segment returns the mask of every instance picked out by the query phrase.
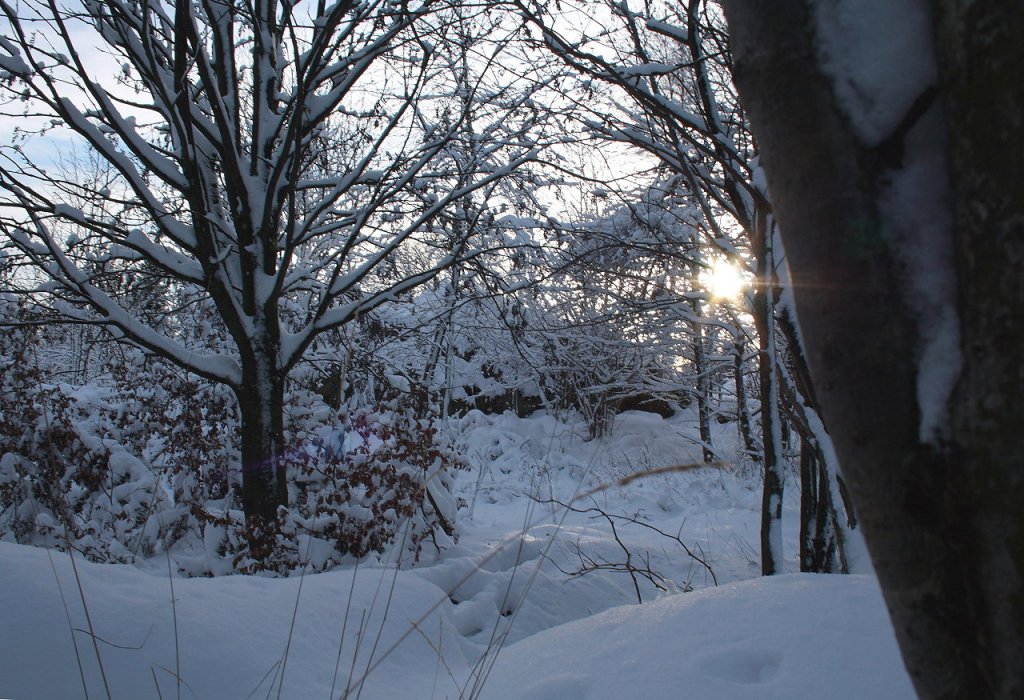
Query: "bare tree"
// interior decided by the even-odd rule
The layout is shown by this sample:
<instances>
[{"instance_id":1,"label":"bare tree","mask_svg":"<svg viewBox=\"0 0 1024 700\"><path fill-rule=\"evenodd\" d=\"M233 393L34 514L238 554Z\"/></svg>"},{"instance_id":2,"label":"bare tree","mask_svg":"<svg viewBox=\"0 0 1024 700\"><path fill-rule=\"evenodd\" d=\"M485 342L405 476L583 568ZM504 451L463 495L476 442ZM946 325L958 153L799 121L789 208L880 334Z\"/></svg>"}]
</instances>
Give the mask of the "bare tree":
<instances>
[{"instance_id":1,"label":"bare tree","mask_svg":"<svg viewBox=\"0 0 1024 700\"><path fill-rule=\"evenodd\" d=\"M589 81L613 87L616 99L592 112L586 123L608 141L630 144L655 158L684 181L690 197L703 214L700 225L708 244L722 255L748 266L756 278L748 297L756 334L762 447L759 455L764 471L761 544L763 574L781 572L783 564L781 524L784 476L782 395L788 390L794 399L788 404L799 415L798 428L815 431L805 436L816 444L829 445L829 436L817 414L812 394L801 390L810 384L798 337L777 276L784 264L771 200L759 174L758 151L732 81L732 57L723 16L717 3L704 0L644 3L642 7L609 0L603 3L579 3L571 7L517 1L520 11L541 33L541 41ZM836 489L838 464L822 461L832 491ZM593 35L581 30L581 26L603 28ZM821 500L821 507L830 508L831 500ZM591 17L589 26L577 17ZM793 361L782 362L788 352Z\"/></svg>"},{"instance_id":2,"label":"bare tree","mask_svg":"<svg viewBox=\"0 0 1024 700\"><path fill-rule=\"evenodd\" d=\"M471 13L454 14L446 1L301 3L260 0L205 0L195 3L154 0L89 0L68 10L53 0L0 1L7 25L0 36L0 59L8 116L18 116L26 126L74 136L108 162L116 176L108 183L75 183L55 176L35 148L5 147L0 164L0 229L47 281L37 286L68 319L92 323L233 391L241 413L242 501L255 545L271 529L279 506L287 504L284 462L283 397L287 375L316 339L418 285L472 252L470 238L434 225L440 214L474 192L485 191L536 155L529 109L521 121L510 117L524 104L513 93L444 100L459 53L449 51L451 26ZM126 270L143 263L165 278L183 304L211 304L226 339L221 348L187 344L182 336L147 323L145 317L108 294L90 272L82 246L87 242L105 261L120 260ZM477 129L490 136L460 145L462 168L455 173L439 165L471 114ZM394 266L395 255L414 247L423 265L413 270ZM94 202L99 213L70 202Z\"/></svg>"},{"instance_id":3,"label":"bare tree","mask_svg":"<svg viewBox=\"0 0 1024 700\"><path fill-rule=\"evenodd\" d=\"M972 3L957 0L814 4L800 0L760 3L729 1L727 7L736 55L736 78L757 134L786 246L811 368L859 514L909 672L921 698L1015 698L1024 695L1024 481L1021 417L1024 413L1024 284L1019 265L1024 256L1024 132L1021 128L1024 6L1015 1Z\"/></svg>"}]
</instances>

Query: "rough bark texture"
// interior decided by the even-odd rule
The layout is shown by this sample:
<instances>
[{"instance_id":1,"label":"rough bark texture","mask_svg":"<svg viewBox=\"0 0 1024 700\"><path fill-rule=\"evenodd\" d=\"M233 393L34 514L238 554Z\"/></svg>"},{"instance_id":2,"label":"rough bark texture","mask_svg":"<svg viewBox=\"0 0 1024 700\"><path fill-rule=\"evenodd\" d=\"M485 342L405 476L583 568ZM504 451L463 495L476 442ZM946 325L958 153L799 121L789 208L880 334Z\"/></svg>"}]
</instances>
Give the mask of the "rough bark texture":
<instances>
[{"instance_id":1,"label":"rough bark texture","mask_svg":"<svg viewBox=\"0 0 1024 700\"><path fill-rule=\"evenodd\" d=\"M958 462L958 487L971 514L962 534L973 555L973 584L977 589L972 624L990 697L1024 697L1024 403L1024 151L1024 4L1018 0L978 3L961 0L939 1L939 50L951 126L961 320L964 367L952 407Z\"/></svg>"},{"instance_id":2,"label":"rough bark texture","mask_svg":"<svg viewBox=\"0 0 1024 700\"><path fill-rule=\"evenodd\" d=\"M951 444L939 448L921 441L915 349L920 347L920 331L879 196L907 138L940 134L941 100L919 121L884 142L885 150L863 146L837 107L830 86L819 70L810 18L804 0L731 0L725 3L732 33L736 81L754 127L786 248L815 388L856 504L906 663L919 694L925 698L1024 697L1024 592L1024 497L1022 493L1024 298L1024 216L1021 76L1021 3L943 3L940 19L944 81L939 93L951 111L959 276L964 365L953 408Z\"/></svg>"},{"instance_id":3,"label":"rough bark texture","mask_svg":"<svg viewBox=\"0 0 1024 700\"><path fill-rule=\"evenodd\" d=\"M236 390L241 418L242 500L253 558L261 559L271 554L277 529L277 507L288 505L286 471L284 456L283 398L284 392L284 380L282 374L274 370L272 361L268 358L262 362L252 362L243 366L244 384Z\"/></svg>"}]
</instances>

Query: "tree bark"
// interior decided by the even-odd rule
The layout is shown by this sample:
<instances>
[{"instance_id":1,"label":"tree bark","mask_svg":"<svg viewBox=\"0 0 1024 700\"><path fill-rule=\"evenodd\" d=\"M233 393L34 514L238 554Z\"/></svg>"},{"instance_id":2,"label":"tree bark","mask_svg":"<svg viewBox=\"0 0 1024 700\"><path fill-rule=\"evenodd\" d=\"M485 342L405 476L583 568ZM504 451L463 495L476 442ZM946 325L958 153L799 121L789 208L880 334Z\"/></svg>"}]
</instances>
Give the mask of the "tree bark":
<instances>
[{"instance_id":1,"label":"tree bark","mask_svg":"<svg viewBox=\"0 0 1024 700\"><path fill-rule=\"evenodd\" d=\"M706 350L706 340L703 325L696 322L692 324L692 347L694 355L694 366L696 374L696 393L698 412L699 433L702 443L702 451L703 461L707 464L714 462L716 457L712 448L711 419L711 398L709 369ZM700 315L700 309L699 302L695 302L694 313Z\"/></svg>"},{"instance_id":2,"label":"tree bark","mask_svg":"<svg viewBox=\"0 0 1024 700\"><path fill-rule=\"evenodd\" d=\"M746 455L755 459L760 459L751 429L750 413L747 404L746 384L743 375L743 358L746 342L737 331L734 335L732 351L734 363L734 374L736 401L737 402L736 417L740 435Z\"/></svg>"},{"instance_id":3,"label":"tree bark","mask_svg":"<svg viewBox=\"0 0 1024 700\"><path fill-rule=\"evenodd\" d=\"M1020 80L1024 69L1024 4L1013 0L973 3L960 0L938 1L938 44L943 87L950 120L954 193L963 369L951 405L957 476L945 495L968 515L955 532L962 551L971 556L960 566L969 566L973 591L968 632L975 655L969 662L985 680L977 692L994 697L1024 697L1024 523L1024 221L1024 124L1024 89Z\"/></svg>"},{"instance_id":4,"label":"tree bark","mask_svg":"<svg viewBox=\"0 0 1024 700\"><path fill-rule=\"evenodd\" d=\"M763 485L760 535L762 575L772 575L783 571L784 558L782 534L782 504L784 492L784 461L782 457L782 421L779 402L778 347L776 340L775 307L776 278L774 272L774 221L771 212L765 206L757 206L754 211L750 236L753 255L756 261L756 280L752 293L752 316L758 340L758 354L759 398L762 446Z\"/></svg>"},{"instance_id":5,"label":"tree bark","mask_svg":"<svg viewBox=\"0 0 1024 700\"><path fill-rule=\"evenodd\" d=\"M817 508L818 495L816 473L816 461L807 439L803 438L801 446L800 467L801 482L800 531L800 571L805 572L813 572L817 570L817 564L814 544L817 537L815 515Z\"/></svg>"},{"instance_id":6,"label":"tree bark","mask_svg":"<svg viewBox=\"0 0 1024 700\"><path fill-rule=\"evenodd\" d=\"M842 563L841 549L838 540L838 520L832 497L829 475L824 463L824 459L812 438L802 435L800 461L801 483L800 562L800 570L804 572L833 573L846 570Z\"/></svg>"},{"instance_id":7,"label":"tree bark","mask_svg":"<svg viewBox=\"0 0 1024 700\"><path fill-rule=\"evenodd\" d=\"M760 226L762 247L758 255L758 285L753 294L753 317L758 336L758 356L763 466L763 480L761 523L761 562L763 575L772 575L783 571L784 559L781 525L784 488L781 419L779 404L778 372L775 337L775 324L772 299L773 282L769 232L767 226Z\"/></svg>"},{"instance_id":8,"label":"tree bark","mask_svg":"<svg viewBox=\"0 0 1024 700\"><path fill-rule=\"evenodd\" d=\"M1024 479L1021 417L1024 413L1024 274L1024 191L1021 73L1024 5L1018 2L968 3L940 1L939 38L943 60L938 101L917 100L893 132L879 143L866 144L837 103L834 87L821 68L813 21L805 0L727 1L737 84L753 124L784 239L812 378L858 511L907 667L918 693L925 698L1024 697L1024 575ZM953 196L935 202L937 216L956 214L961 372L952 400L943 400L952 417L941 440L923 430L923 415L936 407L919 400L922 347L930 332L908 279L907 251L900 226L912 203L881 199L908 156L924 152L932 159L928 173L937 187L952 179ZM952 169L943 159L952 144Z\"/></svg>"},{"instance_id":9,"label":"tree bark","mask_svg":"<svg viewBox=\"0 0 1024 700\"><path fill-rule=\"evenodd\" d=\"M269 357L265 347L249 354L249 362L243 362L243 384L235 389L241 417L242 504L245 514L252 558L262 560L272 552L277 528L277 515L279 506L288 506L288 500L284 438L284 375L276 369L276 353Z\"/></svg>"}]
</instances>

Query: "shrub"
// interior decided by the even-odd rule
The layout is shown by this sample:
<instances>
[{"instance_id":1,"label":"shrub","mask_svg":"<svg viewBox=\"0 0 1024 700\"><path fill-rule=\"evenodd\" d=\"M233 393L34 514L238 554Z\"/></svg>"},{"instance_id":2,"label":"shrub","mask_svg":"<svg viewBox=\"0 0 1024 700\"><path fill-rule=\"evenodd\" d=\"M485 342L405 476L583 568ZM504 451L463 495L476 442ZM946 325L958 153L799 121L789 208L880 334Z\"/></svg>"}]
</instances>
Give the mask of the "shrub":
<instances>
[{"instance_id":1,"label":"shrub","mask_svg":"<svg viewBox=\"0 0 1024 700\"><path fill-rule=\"evenodd\" d=\"M298 442L288 456L292 506L279 509L277 546L269 556L254 558L249 550L243 515L238 509L193 509L202 524L206 558L191 562L191 574L268 571L284 575L301 565L316 571L327 570L340 563L398 548L399 561L417 561L424 554L424 545L432 544L436 552L458 539L454 524L457 505L449 490L452 470L465 467L448 449L431 419L418 420L393 409L364 407L346 414L333 426L325 426Z\"/></svg>"},{"instance_id":2,"label":"shrub","mask_svg":"<svg viewBox=\"0 0 1024 700\"><path fill-rule=\"evenodd\" d=\"M180 555L182 572L191 576L260 571L282 574L308 563L317 570L399 546L402 557L415 562L429 542L438 550L454 538L455 503L449 488L452 469L460 467L429 416L418 420L412 400L394 393L340 413L311 391L296 389L289 395L291 450L287 455L291 508L279 510L277 547L260 557L249 551L245 521L233 493L239 456L235 444L238 423L231 393L132 348L122 348L102 379L78 387L50 382L38 360L42 342L33 326L23 326L0 337L0 538L60 548L73 547L95 561L129 562L185 540L180 549L196 548L197 556Z\"/></svg>"}]
</instances>

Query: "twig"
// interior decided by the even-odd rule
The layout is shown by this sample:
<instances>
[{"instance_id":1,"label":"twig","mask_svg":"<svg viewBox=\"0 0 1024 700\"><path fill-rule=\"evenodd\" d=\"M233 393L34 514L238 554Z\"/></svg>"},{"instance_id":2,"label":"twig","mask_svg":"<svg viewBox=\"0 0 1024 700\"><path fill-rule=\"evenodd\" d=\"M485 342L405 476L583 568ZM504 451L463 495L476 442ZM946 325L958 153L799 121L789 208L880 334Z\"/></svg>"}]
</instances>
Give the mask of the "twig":
<instances>
[{"instance_id":1,"label":"twig","mask_svg":"<svg viewBox=\"0 0 1024 700\"><path fill-rule=\"evenodd\" d=\"M169 669L156 663L155 667L158 668L168 674L177 679L177 682L182 685L191 693L194 698L198 697L194 689L183 679L175 673Z\"/></svg>"},{"instance_id":2,"label":"twig","mask_svg":"<svg viewBox=\"0 0 1024 700\"><path fill-rule=\"evenodd\" d=\"M124 645L111 642L98 635L94 635L85 629L78 628L74 628L74 631L79 632L92 637L97 641L101 642L110 647L125 650L141 650L148 639L152 631L153 627L151 625L144 638L140 644L136 645Z\"/></svg>"},{"instance_id":3,"label":"twig","mask_svg":"<svg viewBox=\"0 0 1024 700\"><path fill-rule=\"evenodd\" d=\"M333 700L335 691L338 671L339 670L349 616L354 595L355 584L359 566L359 559L356 559L355 565L353 569L351 583L340 635L338 650L332 683L328 700Z\"/></svg>"},{"instance_id":4,"label":"twig","mask_svg":"<svg viewBox=\"0 0 1024 700\"><path fill-rule=\"evenodd\" d=\"M290 646L292 639L297 616L298 609L307 568L307 564L304 564L301 574L290 624L289 632L283 657L277 695L277 700L280 700L284 682L287 663L289 656ZM308 550L307 552L307 561L308 559Z\"/></svg>"},{"instance_id":5,"label":"twig","mask_svg":"<svg viewBox=\"0 0 1024 700\"><path fill-rule=\"evenodd\" d=\"M697 554L683 542L680 535L672 535L650 524L633 517L609 513L596 506L588 508L578 508L570 504L551 499L551 501L568 510L580 514L594 513L593 517L602 517L608 520L612 525L613 533L615 529L613 519L617 519L624 522L631 523L650 530L677 543L691 559L702 565L712 577L714 585L718 585L717 577L706 558ZM623 545L616 533L616 539L619 544ZM629 475L633 478L637 475Z\"/></svg>"},{"instance_id":6,"label":"twig","mask_svg":"<svg viewBox=\"0 0 1024 700\"><path fill-rule=\"evenodd\" d=\"M348 676L346 680L346 686L341 698L348 699L352 689L352 680L355 673L355 669L359 652L362 647L362 641L364 638L367 613L365 607L361 614L360 621L356 636L356 643ZM360 685L364 679L360 677L359 681Z\"/></svg>"},{"instance_id":7,"label":"twig","mask_svg":"<svg viewBox=\"0 0 1024 700\"><path fill-rule=\"evenodd\" d=\"M246 700L249 700L256 693L271 674L274 673L280 664L280 660L274 662L257 685L246 697ZM270 690L273 686L273 682L271 682ZM268 694L269 696L269 689Z\"/></svg>"},{"instance_id":8,"label":"twig","mask_svg":"<svg viewBox=\"0 0 1024 700\"><path fill-rule=\"evenodd\" d=\"M365 682L374 666L373 661L377 651L389 613L395 590L400 563L401 552L405 550L408 535L411 530L412 519L408 519L406 525L396 559L394 572L385 605L385 609L372 646L366 669L361 677L356 695L356 700L361 697Z\"/></svg>"},{"instance_id":9,"label":"twig","mask_svg":"<svg viewBox=\"0 0 1024 700\"><path fill-rule=\"evenodd\" d=\"M180 700L181 683L180 666L179 637L177 622L176 607L176 601L174 592L172 571L169 551L165 541L165 554L167 559L168 577L171 595L172 611L172 618L174 635L175 653L175 676L177 680L176 691L177 700Z\"/></svg>"},{"instance_id":10,"label":"twig","mask_svg":"<svg viewBox=\"0 0 1024 700\"><path fill-rule=\"evenodd\" d=\"M77 570L69 537L65 529L65 538L68 548L68 554L72 564L72 568L79 592L90 636L91 636L101 676L108 699L111 700L111 694L98 646L97 640L98 638L94 631L81 580Z\"/></svg>"},{"instance_id":11,"label":"twig","mask_svg":"<svg viewBox=\"0 0 1024 700\"><path fill-rule=\"evenodd\" d=\"M158 700L163 700L162 693L159 686L158 680L156 676L154 667L151 666L151 674L153 679L157 694Z\"/></svg>"},{"instance_id":12,"label":"twig","mask_svg":"<svg viewBox=\"0 0 1024 700\"><path fill-rule=\"evenodd\" d=\"M75 629L72 625L69 609L67 603L53 559L51 550L47 549L47 552L55 578L62 603L66 616L75 654L83 690L86 700L89 698L88 690L84 675L84 672L76 638L74 634Z\"/></svg>"},{"instance_id":13,"label":"twig","mask_svg":"<svg viewBox=\"0 0 1024 700\"><path fill-rule=\"evenodd\" d=\"M709 468L730 469L730 464L720 461L708 462L697 462L659 467L629 474L616 481L601 484L573 498L569 503L574 503L593 496L616 486L622 487L642 478L673 473L680 473Z\"/></svg>"},{"instance_id":14,"label":"twig","mask_svg":"<svg viewBox=\"0 0 1024 700\"><path fill-rule=\"evenodd\" d=\"M416 622L411 622L416 631L423 639L431 649L437 655L438 661L433 682L432 691L430 697L433 698L436 694L436 686L440 668L443 667L452 681L457 685L457 680L452 669L445 661L443 655L441 648L441 636L436 645L426 632L422 630ZM443 635L443 617L439 617L440 626L439 633Z\"/></svg>"}]
</instances>

